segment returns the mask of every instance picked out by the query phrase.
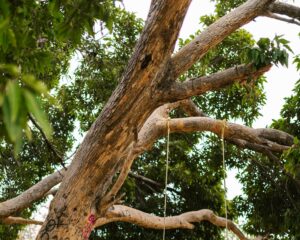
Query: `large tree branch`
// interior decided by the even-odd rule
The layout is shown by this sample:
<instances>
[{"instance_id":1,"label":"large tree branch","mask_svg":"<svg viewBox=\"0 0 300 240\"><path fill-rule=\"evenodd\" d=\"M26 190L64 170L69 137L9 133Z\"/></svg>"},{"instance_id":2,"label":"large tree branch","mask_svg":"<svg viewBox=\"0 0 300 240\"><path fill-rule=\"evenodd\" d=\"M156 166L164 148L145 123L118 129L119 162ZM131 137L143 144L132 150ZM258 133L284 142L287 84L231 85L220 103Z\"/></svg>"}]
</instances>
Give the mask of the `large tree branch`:
<instances>
[{"instance_id":1,"label":"large tree branch","mask_svg":"<svg viewBox=\"0 0 300 240\"><path fill-rule=\"evenodd\" d=\"M171 86L170 90L165 96L166 99L170 101L174 101L188 98L197 95L203 94L208 91L213 91L221 89L231 85L236 82L242 82L249 79L255 79L270 69L271 65L269 65L256 69L250 64L246 65L241 65L219 72L206 76L191 79L186 81L182 83L178 82L174 82Z\"/></svg>"},{"instance_id":2,"label":"large tree branch","mask_svg":"<svg viewBox=\"0 0 300 240\"><path fill-rule=\"evenodd\" d=\"M7 217L21 210L26 208L32 204L34 202L44 197L52 187L56 185L62 181L65 170L61 170L54 173L45 178L24 192L16 197L0 203L0 219Z\"/></svg>"},{"instance_id":3,"label":"large tree branch","mask_svg":"<svg viewBox=\"0 0 300 240\"><path fill-rule=\"evenodd\" d=\"M10 225L15 224L20 224L27 225L31 224L38 225L42 225L43 223L43 221L34 220L30 219L26 219L21 217L13 217L9 216L11 217L7 217L1 220L0 222L4 224Z\"/></svg>"},{"instance_id":4,"label":"large tree branch","mask_svg":"<svg viewBox=\"0 0 300 240\"><path fill-rule=\"evenodd\" d=\"M193 223L198 223L204 221L208 221L213 224L220 227L226 227L226 221L227 223L228 229L232 231L239 239L244 240L248 239L236 225L231 221L221 217L219 217L213 213L213 211L206 209L184 213L180 215L176 216L166 217L167 218L157 216L140 211L126 206L120 205L114 205L106 214L105 218L101 218L96 221L95 227L103 225L110 222L125 222L132 223L138 225L142 227L154 229L176 229L180 228L187 229L193 229L194 227Z\"/></svg>"},{"instance_id":5,"label":"large tree branch","mask_svg":"<svg viewBox=\"0 0 300 240\"><path fill-rule=\"evenodd\" d=\"M232 11L215 22L208 27L198 36L195 39L185 46L172 57L172 65L175 77L179 76L179 75L187 70L199 59L208 51L214 47L219 43L226 37L239 28L252 20L256 17L260 15L265 11L269 4L273 2L272 0L250 0L245 3Z\"/></svg>"},{"instance_id":6,"label":"large tree branch","mask_svg":"<svg viewBox=\"0 0 300 240\"><path fill-rule=\"evenodd\" d=\"M171 133L172 132L186 132L205 131L209 131L221 136L224 128L224 139L241 139L249 142L258 144L266 146L269 149L276 152L281 152L290 148L292 136L284 132L282 132L277 130L267 129L268 134L264 134L265 132L260 129L255 129L237 124L233 123L230 123L206 117L191 117L187 118L183 118L171 119L169 123ZM167 119L158 124L163 128ZM280 140L276 140L278 139L273 136L279 136ZM287 139L284 143L283 139Z\"/></svg>"},{"instance_id":7,"label":"large tree branch","mask_svg":"<svg viewBox=\"0 0 300 240\"><path fill-rule=\"evenodd\" d=\"M67 234L79 238L80 233L76 230L85 223L85 219L81 216L88 216L93 211L97 201L101 201L111 188L114 192L122 182L120 178L114 190L111 186L114 176L120 171L129 147L134 142L141 127L158 104L152 92L167 74L169 70L166 66L174 49L182 23L191 0L172 1L168 0L152 1L146 24L129 62L121 78L120 82L101 113L89 130L76 154L60 187L52 202L52 206L59 206L59 209L50 208L48 216L38 238L42 237L41 233L46 227L47 223L57 215L61 210L73 216L72 209L77 209L74 221L75 225L69 224L69 228L59 227L51 232L51 236ZM78 203L77 198L83 199Z\"/></svg>"},{"instance_id":8,"label":"large tree branch","mask_svg":"<svg viewBox=\"0 0 300 240\"><path fill-rule=\"evenodd\" d=\"M299 26L300 26L300 21L292 18L289 18L283 17L279 15L275 14L271 12L267 12L264 16L272 18L278 20L289 23L295 24Z\"/></svg>"},{"instance_id":9,"label":"large tree branch","mask_svg":"<svg viewBox=\"0 0 300 240\"><path fill-rule=\"evenodd\" d=\"M300 20L300 8L294 5L289 4L277 1L275 3L271 4L268 8L268 10L274 13L275 13L288 16L292 18L292 19L296 19Z\"/></svg>"}]
</instances>

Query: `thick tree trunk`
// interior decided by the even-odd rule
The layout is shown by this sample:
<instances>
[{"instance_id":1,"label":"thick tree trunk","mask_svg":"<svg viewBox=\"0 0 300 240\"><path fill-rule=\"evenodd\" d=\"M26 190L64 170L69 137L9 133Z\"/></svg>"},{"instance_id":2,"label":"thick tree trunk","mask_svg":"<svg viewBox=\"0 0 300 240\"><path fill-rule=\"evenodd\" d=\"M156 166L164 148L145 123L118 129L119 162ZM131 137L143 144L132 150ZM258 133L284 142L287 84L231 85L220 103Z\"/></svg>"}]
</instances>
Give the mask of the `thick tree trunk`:
<instances>
[{"instance_id":1,"label":"thick tree trunk","mask_svg":"<svg viewBox=\"0 0 300 240\"><path fill-rule=\"evenodd\" d=\"M41 230L38 235L37 239L83 239L83 233L88 217L91 213L101 215L103 210L101 200L111 185L112 179L121 168L136 140L138 131L151 113L158 106L154 91L157 85L166 75L168 71L167 64L175 45L181 25L190 2L190 0L175 1L165 0L152 3L147 22L135 51L120 84L114 92L102 113L93 125L84 140L69 168L58 192L51 204L49 214Z\"/></svg>"},{"instance_id":2,"label":"thick tree trunk","mask_svg":"<svg viewBox=\"0 0 300 240\"><path fill-rule=\"evenodd\" d=\"M113 94L102 113L92 126L76 154L50 207L49 213L36 239L86 239L85 233L90 231L94 222L90 217L92 213L97 219L105 216L107 210L114 202L115 196L124 179L120 179L111 191L113 177L124 167L128 168L133 158L138 153L138 135L145 122L155 109L167 100L162 97L164 91L168 91L180 73L187 70L193 63L232 32L260 14L273 0L251 0L221 20L212 25L198 38L171 58L181 25L191 0L174 1L170 0L152 1L146 25L119 85ZM172 99L168 101L176 101L183 96Z\"/></svg>"}]
</instances>

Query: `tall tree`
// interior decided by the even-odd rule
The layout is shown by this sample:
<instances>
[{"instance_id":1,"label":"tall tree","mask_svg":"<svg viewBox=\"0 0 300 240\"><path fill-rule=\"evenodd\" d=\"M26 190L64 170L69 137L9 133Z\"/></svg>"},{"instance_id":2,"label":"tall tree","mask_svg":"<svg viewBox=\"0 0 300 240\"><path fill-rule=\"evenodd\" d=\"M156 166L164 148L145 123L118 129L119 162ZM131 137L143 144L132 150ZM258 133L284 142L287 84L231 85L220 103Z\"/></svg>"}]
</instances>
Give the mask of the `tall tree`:
<instances>
[{"instance_id":1,"label":"tall tree","mask_svg":"<svg viewBox=\"0 0 300 240\"><path fill-rule=\"evenodd\" d=\"M247 239L232 221L216 216L211 210L199 208L212 208L216 213L223 214L220 182L222 175L219 144L216 136L224 138L231 146L230 164L243 168L253 166L240 161L241 156L249 158L254 153L247 150L240 153L237 148L247 149L265 155L272 160L287 149L296 150L292 135L273 129L257 129L229 122L234 119L242 119L248 126L259 115L258 107L265 101L262 93L263 73L269 70L272 64L286 64L289 47L283 38L261 39L256 46L250 36L243 30L237 31L243 25L259 16L265 15L282 19L276 14L285 14L290 22L298 23L300 9L294 6L268 0L250 0L242 4L238 0L227 4L217 0L217 15L203 17L202 21L207 27L189 40L182 42L182 48L174 54L174 47L190 1L152 1L148 18L126 67L125 63L131 52L141 25L133 25L134 17L119 10L114 22L119 30L105 40L103 45L86 37L80 48L83 58L82 67L77 71L74 85L60 87L57 94L64 110L55 114L58 110L50 104L45 103L45 107L53 118L54 140L61 147L60 151L65 152L71 148L68 144L74 127L72 120L78 118L84 131L94 121L67 169L53 173L19 195L0 204L0 215L3 223L23 222L27 220L12 217L18 212L45 196L52 187L63 181L51 204L48 216L36 239L86 239L94 227L101 227L97 234L110 238L111 233L107 233L110 228L101 228L105 224L118 221L132 223L149 228L160 229L194 228L193 223L208 221L217 226L227 227L241 239ZM177 156L169 163L172 170L170 177L172 184L168 190L171 197L169 214L177 216L163 218L145 213L158 199L162 199L163 166L164 150L162 150L163 141L155 141L166 134L168 128L172 132L171 153ZM61 28L60 35L75 36L71 42L79 42L86 26L89 31L90 23L81 28L74 27L74 21L86 23L83 14L90 9L83 4L82 8L66 5L57 6L49 3L50 12L56 9L55 19L67 19L67 23L75 29ZM31 118L38 135L44 139L45 148L61 162L62 157L44 132L47 127L36 114ZM125 237L115 231L115 236L124 239L155 236L154 232L142 233ZM296 175L284 170L278 160L280 170L294 184L299 184ZM205 228L192 237L199 239L198 234L219 235L218 229ZM119 203L123 196L119 194L123 184L127 206ZM262 226L263 230L252 230L252 233L270 234ZM184 233L176 231L172 238L184 237ZM211 132L217 135L203 133L179 135L178 133L205 132ZM97 17L109 23L103 16L94 15L92 10L91 19ZM117 225L123 232L127 229L126 225ZM130 196L134 187L137 191L135 197ZM158 206L156 213L162 213L162 206ZM13 113L9 114L10 120L15 123ZM20 154L28 154L33 152L23 150ZM7 90L7 102L12 91ZM197 196L202 196L202 201L197 203ZM9 136L8 122L4 122ZM265 165L263 156L258 159ZM81 109L88 108L88 115ZM100 87L102 95L96 94ZM36 148L38 143L29 143ZM199 140L201 148L197 154ZM9 149L5 142L3 149ZM13 137L10 142L17 144ZM153 147L153 151L144 153ZM48 152L38 148L44 154ZM137 205L141 210L133 209Z\"/></svg>"}]
</instances>

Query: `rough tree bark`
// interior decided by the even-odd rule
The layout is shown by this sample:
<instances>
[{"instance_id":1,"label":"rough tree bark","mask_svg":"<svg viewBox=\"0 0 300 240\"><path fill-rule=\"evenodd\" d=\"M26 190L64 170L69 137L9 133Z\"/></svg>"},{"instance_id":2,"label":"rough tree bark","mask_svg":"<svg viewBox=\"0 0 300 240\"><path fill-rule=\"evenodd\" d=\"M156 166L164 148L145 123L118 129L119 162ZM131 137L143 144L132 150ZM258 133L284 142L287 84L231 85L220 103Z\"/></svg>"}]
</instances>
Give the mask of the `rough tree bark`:
<instances>
[{"instance_id":1,"label":"rough tree bark","mask_svg":"<svg viewBox=\"0 0 300 240\"><path fill-rule=\"evenodd\" d=\"M10 217L16 212L28 206L33 202L45 196L52 187L62 180L60 187L51 204L49 213L36 239L82 239L86 237L83 233L88 223L90 230L96 226L115 221L125 221L152 228L163 228L161 218L124 206L116 205L120 197L118 193L130 171L131 164L138 155L150 148L155 140L166 133L166 125L168 121L172 132L210 131L220 136L225 122L219 120L211 119L194 106L189 97L206 93L208 91L215 91L237 82L242 82L250 78L254 80L272 67L265 66L255 70L251 65L237 66L209 76L196 78L182 83L175 81L179 76L187 70L208 51L237 29L258 16L267 16L273 13L285 14L289 17L299 19L299 9L286 4L276 3L272 0L250 0L220 19L210 26L191 42L175 54L173 54L175 44L184 18L191 0L174 1L170 0L153 0L144 29L119 84L100 115L90 129L63 177L58 173L54 173L15 199L0 203L0 221L8 224L26 220ZM236 124L225 123L224 139L240 147L247 148L269 155L273 152L280 152L292 146L292 136L282 132L270 129L253 129ZM222 227L226 225L226 220L216 216L209 210L201 210L167 218L166 223L166 228L192 228L192 222L199 222L205 220ZM192 117L167 120L169 111L180 106ZM233 223L229 221L229 228L241 239L247 239L243 234ZM41 224L28 219L28 223ZM113 182L114 175L117 180Z\"/></svg>"}]
</instances>

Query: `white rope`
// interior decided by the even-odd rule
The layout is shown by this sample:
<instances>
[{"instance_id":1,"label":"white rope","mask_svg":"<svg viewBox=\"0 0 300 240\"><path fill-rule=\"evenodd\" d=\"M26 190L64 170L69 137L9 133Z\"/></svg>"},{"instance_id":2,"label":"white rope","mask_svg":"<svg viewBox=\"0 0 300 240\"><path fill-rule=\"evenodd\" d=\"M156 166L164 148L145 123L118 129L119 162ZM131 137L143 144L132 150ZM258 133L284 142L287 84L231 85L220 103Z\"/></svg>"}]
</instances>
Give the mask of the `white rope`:
<instances>
[{"instance_id":1,"label":"white rope","mask_svg":"<svg viewBox=\"0 0 300 240\"><path fill-rule=\"evenodd\" d=\"M227 204L227 195L226 178L226 172L225 155L224 137L224 132L226 125L226 120L223 120L222 134L221 135L222 141L221 139L222 147L222 152L223 170L223 178L224 196L225 214L226 221L225 238L227 240L228 240L228 221Z\"/></svg>"},{"instance_id":2,"label":"white rope","mask_svg":"<svg viewBox=\"0 0 300 240\"><path fill-rule=\"evenodd\" d=\"M163 236L163 240L165 240L165 234L166 230L165 225L166 216L167 202L167 193L168 175L169 157L169 143L170 129L169 124L170 118L168 118L167 123L167 138L166 155L166 163L165 180L164 198L164 221Z\"/></svg>"}]
</instances>

